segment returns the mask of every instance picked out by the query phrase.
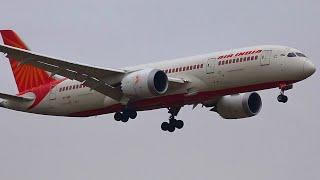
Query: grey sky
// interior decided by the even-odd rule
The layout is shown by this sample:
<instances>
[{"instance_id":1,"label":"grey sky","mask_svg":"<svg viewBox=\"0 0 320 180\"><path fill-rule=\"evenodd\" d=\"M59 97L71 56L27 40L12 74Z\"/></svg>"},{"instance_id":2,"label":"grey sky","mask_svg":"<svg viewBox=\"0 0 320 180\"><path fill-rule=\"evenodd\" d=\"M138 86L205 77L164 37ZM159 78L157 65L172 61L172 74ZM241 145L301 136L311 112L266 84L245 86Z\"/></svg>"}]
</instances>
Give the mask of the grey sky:
<instances>
[{"instance_id":1,"label":"grey sky","mask_svg":"<svg viewBox=\"0 0 320 180\"><path fill-rule=\"evenodd\" d=\"M0 179L13 180L27 180L44 179L48 180L67 179L85 180L90 179L176 179L192 180L196 179L255 180L286 179L295 180L308 179L313 180L320 179L320 162L319 79L319 64L320 0L299 0L229 1L199 0L195 1L171 0L141 0L127 1L121 0L91 1L35 0L23 1L11 0L2 2L0 8L0 28L12 28L20 34L32 50L45 54L66 58L83 63L107 67L119 67L199 54L240 47L262 44L276 44L294 47L306 53L318 67L318 71L313 77L298 84L288 93L289 101L286 105L277 103L276 98L279 92L277 89L260 92L263 99L263 109L259 115L249 119L238 121L223 120L216 114L204 108L198 108L192 112L191 107L185 107L177 118L185 120L185 128L172 134L160 131L160 123L167 120L168 115L165 109L140 113L137 119L126 124L115 122L112 115L105 115L86 119L74 118L48 117L0 109ZM2 55L0 59L1 73L0 79L1 85L0 92L13 93L17 92L13 77L7 60Z\"/></svg>"}]
</instances>

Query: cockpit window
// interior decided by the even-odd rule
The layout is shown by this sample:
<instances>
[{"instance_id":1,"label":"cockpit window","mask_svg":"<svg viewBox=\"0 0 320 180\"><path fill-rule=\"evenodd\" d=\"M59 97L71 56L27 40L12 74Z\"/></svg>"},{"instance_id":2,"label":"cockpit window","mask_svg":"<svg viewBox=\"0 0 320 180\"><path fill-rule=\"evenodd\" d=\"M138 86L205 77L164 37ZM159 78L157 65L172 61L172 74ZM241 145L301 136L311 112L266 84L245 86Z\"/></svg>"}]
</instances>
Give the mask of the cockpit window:
<instances>
[{"instance_id":1,"label":"cockpit window","mask_svg":"<svg viewBox=\"0 0 320 180\"><path fill-rule=\"evenodd\" d=\"M305 57L307 56L301 53L297 52L296 51L296 55L300 57Z\"/></svg>"},{"instance_id":2,"label":"cockpit window","mask_svg":"<svg viewBox=\"0 0 320 180\"><path fill-rule=\"evenodd\" d=\"M290 53L286 56L291 57L296 57L296 54L294 53Z\"/></svg>"}]
</instances>

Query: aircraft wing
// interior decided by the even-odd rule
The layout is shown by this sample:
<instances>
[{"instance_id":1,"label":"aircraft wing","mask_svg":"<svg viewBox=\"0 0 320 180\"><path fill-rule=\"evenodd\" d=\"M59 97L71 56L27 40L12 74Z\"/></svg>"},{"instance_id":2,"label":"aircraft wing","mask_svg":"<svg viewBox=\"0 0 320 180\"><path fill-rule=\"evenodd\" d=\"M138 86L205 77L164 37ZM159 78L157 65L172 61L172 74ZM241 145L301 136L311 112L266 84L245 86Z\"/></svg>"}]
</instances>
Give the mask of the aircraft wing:
<instances>
[{"instance_id":1,"label":"aircraft wing","mask_svg":"<svg viewBox=\"0 0 320 180\"><path fill-rule=\"evenodd\" d=\"M35 98L22 97L11 95L0 93L0 98L2 99L14 101L19 102L24 102L33 101L34 99Z\"/></svg>"},{"instance_id":2,"label":"aircraft wing","mask_svg":"<svg viewBox=\"0 0 320 180\"><path fill-rule=\"evenodd\" d=\"M21 65L25 64L29 64L34 66L45 70L52 73L52 76L57 74L65 77L72 80L76 80L83 83L86 86L114 99L120 101L122 94L117 85L121 80L126 73L126 71L117 69L105 68L101 68L69 62L56 58L50 57L32 52L30 51L6 45L0 45L0 52L5 53L8 58L12 58L21 63Z\"/></svg>"},{"instance_id":3,"label":"aircraft wing","mask_svg":"<svg viewBox=\"0 0 320 180\"><path fill-rule=\"evenodd\" d=\"M76 80L83 83L84 85L105 95L110 97L115 100L121 101L123 94L119 86L122 79L126 74L131 72L123 70L107 68L102 68L79 64L70 62L56 58L43 55L37 53L22 49L6 45L0 45L0 52L6 53L6 57L15 59L16 61L20 62L20 65L28 64L45 70L53 74L51 76L58 75L68 78L72 80ZM168 77L170 90L176 89L189 82L182 79Z\"/></svg>"}]
</instances>

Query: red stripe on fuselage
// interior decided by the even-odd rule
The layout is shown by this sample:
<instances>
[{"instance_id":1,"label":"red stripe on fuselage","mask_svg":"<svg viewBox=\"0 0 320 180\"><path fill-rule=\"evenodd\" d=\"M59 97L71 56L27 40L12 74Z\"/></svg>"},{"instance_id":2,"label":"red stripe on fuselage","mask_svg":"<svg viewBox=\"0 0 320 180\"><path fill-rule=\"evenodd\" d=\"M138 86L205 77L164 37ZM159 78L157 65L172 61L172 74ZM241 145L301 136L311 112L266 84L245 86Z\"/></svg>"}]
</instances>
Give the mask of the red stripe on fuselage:
<instances>
[{"instance_id":1,"label":"red stripe on fuselage","mask_svg":"<svg viewBox=\"0 0 320 180\"><path fill-rule=\"evenodd\" d=\"M180 106L202 102L210 100L216 97L233 94L248 92L279 87L282 84L292 84L298 81L276 81L278 82L273 82L246 86L226 89L213 91L204 92L200 92L199 94L192 96L185 96L185 94L179 94L153 98L149 99L140 100L129 105L139 111L149 110L161 108L165 108L173 106ZM100 115L110 113L121 111L125 107L121 104L117 104L105 108L86 111L81 112L73 113L68 116L73 117L84 117Z\"/></svg>"}]
</instances>

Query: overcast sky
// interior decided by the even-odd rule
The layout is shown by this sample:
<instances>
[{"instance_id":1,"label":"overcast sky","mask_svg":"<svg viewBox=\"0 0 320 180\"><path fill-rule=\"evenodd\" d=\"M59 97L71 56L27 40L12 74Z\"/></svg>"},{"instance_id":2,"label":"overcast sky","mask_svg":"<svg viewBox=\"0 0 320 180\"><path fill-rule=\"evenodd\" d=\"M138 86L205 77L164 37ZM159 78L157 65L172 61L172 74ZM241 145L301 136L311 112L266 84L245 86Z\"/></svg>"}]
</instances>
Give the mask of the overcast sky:
<instances>
[{"instance_id":1,"label":"overcast sky","mask_svg":"<svg viewBox=\"0 0 320 180\"><path fill-rule=\"evenodd\" d=\"M193 111L189 106L185 106L177 118L185 120L185 128L172 134L160 130L161 123L170 117L165 109L139 113L138 118L126 124L113 121L113 114L83 119L79 118L48 117L0 109L0 179L9 180L32 180L39 179L52 180L125 179L150 180L177 179L192 180L196 179L247 180L299 180L303 179L314 180L320 179L320 149L319 86L320 48L319 44L320 20L320 0L273 0L255 1L243 0L239 1L191 0L112 0L96 1L33 0L23 1L11 0L1 2L0 29L11 28L18 32L32 50L45 54L103 67L120 67L206 53L234 48L263 44L276 44L294 47L306 53L318 67L318 72L310 78L294 86L294 90L287 92L290 101L286 104L277 103L278 88L259 92L263 99L263 108L259 116L239 121L222 120L217 114L200 107ZM7 59L0 56L0 92L15 94L17 90Z\"/></svg>"}]
</instances>

